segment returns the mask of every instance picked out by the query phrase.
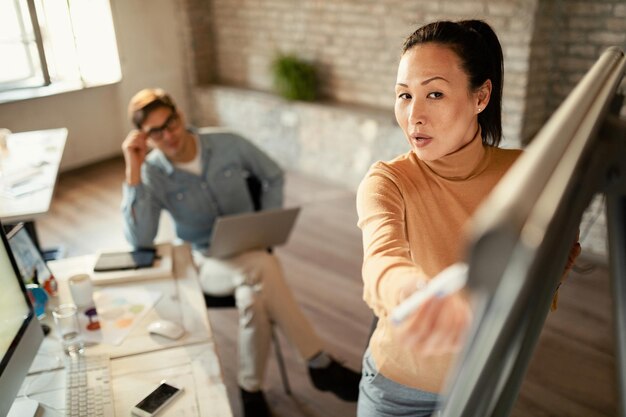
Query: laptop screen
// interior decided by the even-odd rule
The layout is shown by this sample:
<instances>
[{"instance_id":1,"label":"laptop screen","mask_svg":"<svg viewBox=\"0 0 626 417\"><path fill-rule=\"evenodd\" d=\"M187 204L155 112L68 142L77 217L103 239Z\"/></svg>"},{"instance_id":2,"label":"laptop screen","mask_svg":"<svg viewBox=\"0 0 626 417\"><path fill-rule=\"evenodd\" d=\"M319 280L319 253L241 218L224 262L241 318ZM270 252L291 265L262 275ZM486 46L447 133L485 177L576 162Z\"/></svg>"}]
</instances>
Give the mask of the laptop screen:
<instances>
[{"instance_id":1,"label":"laptop screen","mask_svg":"<svg viewBox=\"0 0 626 417\"><path fill-rule=\"evenodd\" d=\"M19 224L8 234L8 240L21 276L25 284L33 282L35 275L42 286L52 275L38 249L33 242L26 229Z\"/></svg>"}]
</instances>

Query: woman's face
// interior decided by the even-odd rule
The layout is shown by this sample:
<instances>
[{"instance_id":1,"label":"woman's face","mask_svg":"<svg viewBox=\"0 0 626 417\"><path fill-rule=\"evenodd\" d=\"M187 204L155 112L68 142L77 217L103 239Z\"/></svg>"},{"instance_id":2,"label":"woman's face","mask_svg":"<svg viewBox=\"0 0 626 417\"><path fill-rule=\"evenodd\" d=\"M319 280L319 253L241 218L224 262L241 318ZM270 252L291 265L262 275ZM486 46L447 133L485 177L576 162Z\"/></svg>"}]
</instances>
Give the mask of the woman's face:
<instances>
[{"instance_id":1,"label":"woman's face","mask_svg":"<svg viewBox=\"0 0 626 417\"><path fill-rule=\"evenodd\" d=\"M418 44L405 52L400 61L397 76L395 108L396 119L403 131L413 151L421 160L434 161L457 150L472 140L477 132L478 126L477 115L488 103L491 86L490 80L476 91L470 91L468 75L462 69L460 59L452 49L437 43Z\"/></svg>"}]
</instances>

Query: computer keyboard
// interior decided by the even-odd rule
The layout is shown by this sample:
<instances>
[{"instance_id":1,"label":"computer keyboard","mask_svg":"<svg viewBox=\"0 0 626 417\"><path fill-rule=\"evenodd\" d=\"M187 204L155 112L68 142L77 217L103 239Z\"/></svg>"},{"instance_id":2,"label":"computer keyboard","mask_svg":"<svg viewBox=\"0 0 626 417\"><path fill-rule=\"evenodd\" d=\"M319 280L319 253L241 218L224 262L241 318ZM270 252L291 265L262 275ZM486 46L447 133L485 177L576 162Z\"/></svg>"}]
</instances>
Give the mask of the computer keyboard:
<instances>
[{"instance_id":1,"label":"computer keyboard","mask_svg":"<svg viewBox=\"0 0 626 417\"><path fill-rule=\"evenodd\" d=\"M66 363L67 380L66 397L66 417L114 417L114 411L111 387L110 368L110 359L108 355L93 355L89 356L80 355L70 357Z\"/></svg>"}]
</instances>

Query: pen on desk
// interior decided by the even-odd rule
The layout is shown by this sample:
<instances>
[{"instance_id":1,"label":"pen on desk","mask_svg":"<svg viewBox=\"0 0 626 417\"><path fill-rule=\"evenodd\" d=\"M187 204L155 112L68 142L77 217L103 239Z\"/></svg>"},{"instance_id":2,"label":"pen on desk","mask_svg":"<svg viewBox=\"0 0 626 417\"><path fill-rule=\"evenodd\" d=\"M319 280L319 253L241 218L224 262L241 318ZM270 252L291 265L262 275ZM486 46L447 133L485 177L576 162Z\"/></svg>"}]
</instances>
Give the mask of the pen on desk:
<instances>
[{"instance_id":1,"label":"pen on desk","mask_svg":"<svg viewBox=\"0 0 626 417\"><path fill-rule=\"evenodd\" d=\"M443 297L451 294L459 290L465 286L467 279L468 269L468 265L464 263L457 263L445 269L431 280L428 283L425 287L419 290L414 293L401 303L391 312L390 317L391 321L396 325L402 323L410 314L414 312L425 302L432 297Z\"/></svg>"}]
</instances>

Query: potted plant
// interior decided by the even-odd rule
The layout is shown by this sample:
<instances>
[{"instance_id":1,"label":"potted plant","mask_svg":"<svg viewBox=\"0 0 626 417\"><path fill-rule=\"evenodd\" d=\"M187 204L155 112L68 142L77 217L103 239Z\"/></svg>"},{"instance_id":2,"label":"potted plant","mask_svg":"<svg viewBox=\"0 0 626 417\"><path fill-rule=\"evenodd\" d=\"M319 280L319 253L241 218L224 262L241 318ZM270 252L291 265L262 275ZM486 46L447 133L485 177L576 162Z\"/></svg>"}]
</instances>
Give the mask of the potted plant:
<instances>
[{"instance_id":1,"label":"potted plant","mask_svg":"<svg viewBox=\"0 0 626 417\"><path fill-rule=\"evenodd\" d=\"M272 71L274 79L274 85L278 94L289 100L293 100L314 101L318 96L318 79L316 69L313 65L293 55L287 54L281 54L272 62Z\"/></svg>"}]
</instances>

